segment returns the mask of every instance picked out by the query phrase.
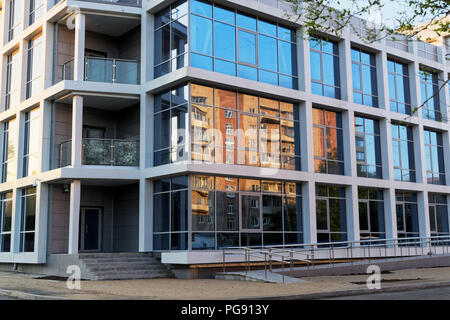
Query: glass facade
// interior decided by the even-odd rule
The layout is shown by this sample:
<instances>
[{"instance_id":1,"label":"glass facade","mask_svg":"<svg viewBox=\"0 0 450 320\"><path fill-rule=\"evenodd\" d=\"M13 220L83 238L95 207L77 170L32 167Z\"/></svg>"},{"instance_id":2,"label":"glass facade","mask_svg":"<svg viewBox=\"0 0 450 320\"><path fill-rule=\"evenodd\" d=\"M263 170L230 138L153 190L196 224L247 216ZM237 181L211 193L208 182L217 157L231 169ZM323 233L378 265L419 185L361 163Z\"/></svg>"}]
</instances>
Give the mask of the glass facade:
<instances>
[{"instance_id":1,"label":"glass facade","mask_svg":"<svg viewBox=\"0 0 450 320\"><path fill-rule=\"evenodd\" d=\"M443 146L442 135L441 133L428 130L424 130L425 157L426 161L427 177L427 182L431 184L437 184L444 185L446 184L445 173L445 168L443 152Z\"/></svg>"},{"instance_id":2,"label":"glass facade","mask_svg":"<svg viewBox=\"0 0 450 320\"><path fill-rule=\"evenodd\" d=\"M443 194L428 193L429 212L429 216L430 228L431 236L449 236L449 216L447 204L447 195Z\"/></svg>"},{"instance_id":3,"label":"glass facade","mask_svg":"<svg viewBox=\"0 0 450 320\"><path fill-rule=\"evenodd\" d=\"M345 201L345 188L341 187L316 184L316 208L317 230L317 241L320 243L347 241L346 207Z\"/></svg>"},{"instance_id":4,"label":"glass facade","mask_svg":"<svg viewBox=\"0 0 450 320\"><path fill-rule=\"evenodd\" d=\"M187 144L188 120L188 92L189 88L187 84L159 94L154 97L154 166L187 160Z\"/></svg>"},{"instance_id":5,"label":"glass facade","mask_svg":"<svg viewBox=\"0 0 450 320\"><path fill-rule=\"evenodd\" d=\"M20 197L21 203L20 245L20 252L35 252L35 235L36 213L36 187L30 188L22 189Z\"/></svg>"},{"instance_id":6,"label":"glass facade","mask_svg":"<svg viewBox=\"0 0 450 320\"><path fill-rule=\"evenodd\" d=\"M30 175L34 176L41 171L39 167L39 124L40 109L41 108L37 107L25 113L24 132L23 159L22 166L23 164L22 173L22 178Z\"/></svg>"},{"instance_id":7,"label":"glass facade","mask_svg":"<svg viewBox=\"0 0 450 320\"><path fill-rule=\"evenodd\" d=\"M188 176L178 176L155 181L153 184L154 188L153 205L153 242L154 250L188 250L188 208L189 204L188 193Z\"/></svg>"},{"instance_id":8,"label":"glass facade","mask_svg":"<svg viewBox=\"0 0 450 320\"><path fill-rule=\"evenodd\" d=\"M329 41L322 38L310 37L310 57L311 79L311 87L312 93L328 97L340 99L341 95L340 90L340 82L339 59L338 44L335 42Z\"/></svg>"},{"instance_id":9,"label":"glass facade","mask_svg":"<svg viewBox=\"0 0 450 320\"><path fill-rule=\"evenodd\" d=\"M354 103L361 104L372 107L378 107L378 94L376 72L376 68L375 55L361 50L352 48L351 52L352 66L353 92L353 97Z\"/></svg>"},{"instance_id":10,"label":"glass facade","mask_svg":"<svg viewBox=\"0 0 450 320\"><path fill-rule=\"evenodd\" d=\"M405 181L416 182L415 173L414 150L412 132L412 128L404 125L396 124L392 124L391 128L393 148L394 172L394 180L401 181Z\"/></svg>"},{"instance_id":11,"label":"glass facade","mask_svg":"<svg viewBox=\"0 0 450 320\"><path fill-rule=\"evenodd\" d=\"M20 27L22 18L22 5L23 1L21 0L9 0L9 9L10 7L9 14L8 35L8 41L9 41L13 40L20 31Z\"/></svg>"},{"instance_id":12,"label":"glass facade","mask_svg":"<svg viewBox=\"0 0 450 320\"><path fill-rule=\"evenodd\" d=\"M390 110L392 111L410 115L411 113L411 101L409 79L408 65L391 60L387 60L388 72L389 95L390 101Z\"/></svg>"},{"instance_id":13,"label":"glass facade","mask_svg":"<svg viewBox=\"0 0 450 320\"><path fill-rule=\"evenodd\" d=\"M17 145L17 123L16 118L4 123L3 134L3 141L2 164L2 171L1 182L11 181L16 178L17 164L16 165Z\"/></svg>"},{"instance_id":14,"label":"glass facade","mask_svg":"<svg viewBox=\"0 0 450 320\"><path fill-rule=\"evenodd\" d=\"M419 70L420 78L421 100L423 118L432 120L441 121L442 117L440 109L439 94L438 77L437 73L429 72L430 71Z\"/></svg>"},{"instance_id":15,"label":"glass facade","mask_svg":"<svg viewBox=\"0 0 450 320\"><path fill-rule=\"evenodd\" d=\"M0 193L0 252L11 252L11 241L12 219L12 198L13 192Z\"/></svg>"},{"instance_id":16,"label":"glass facade","mask_svg":"<svg viewBox=\"0 0 450 320\"><path fill-rule=\"evenodd\" d=\"M20 65L19 48L13 52L7 57L6 75L6 89L5 106L5 110L16 105L20 102L20 74L19 69Z\"/></svg>"},{"instance_id":17,"label":"glass facade","mask_svg":"<svg viewBox=\"0 0 450 320\"><path fill-rule=\"evenodd\" d=\"M156 78L160 76L174 71L188 65L187 61L188 57L186 53L188 49L188 1L179 1L167 7L155 15L155 41L158 45L155 46L154 66L154 77Z\"/></svg>"},{"instance_id":18,"label":"glass facade","mask_svg":"<svg viewBox=\"0 0 450 320\"><path fill-rule=\"evenodd\" d=\"M396 208L397 226L398 238L417 237L419 236L418 207L417 209L417 197L416 193L409 192L405 192L398 191L396 194Z\"/></svg>"},{"instance_id":19,"label":"glass facade","mask_svg":"<svg viewBox=\"0 0 450 320\"><path fill-rule=\"evenodd\" d=\"M313 108L313 125L314 147L314 162L315 172L322 173L335 174L344 175L343 136L342 138L342 121L340 113L317 108Z\"/></svg>"},{"instance_id":20,"label":"glass facade","mask_svg":"<svg viewBox=\"0 0 450 320\"><path fill-rule=\"evenodd\" d=\"M378 120L360 117L355 117L355 133L357 176L362 177L377 178L381 179L382 177L381 155L380 136Z\"/></svg>"},{"instance_id":21,"label":"glass facade","mask_svg":"<svg viewBox=\"0 0 450 320\"><path fill-rule=\"evenodd\" d=\"M26 98L30 98L34 94L42 90L42 68L43 54L42 37L42 33L36 35L33 39L28 42L28 64L27 73L26 94Z\"/></svg>"},{"instance_id":22,"label":"glass facade","mask_svg":"<svg viewBox=\"0 0 450 320\"><path fill-rule=\"evenodd\" d=\"M290 170L300 170L300 136L298 106L291 103L209 87L191 84L191 159L197 161L279 168Z\"/></svg>"},{"instance_id":23,"label":"glass facade","mask_svg":"<svg viewBox=\"0 0 450 320\"><path fill-rule=\"evenodd\" d=\"M174 235L188 239L187 230L191 237L191 250L211 250L226 247L274 245L296 243L302 243L302 217L301 186L295 183L269 180L261 180L214 176L194 175L189 177L190 181L189 191L185 190L187 177L175 177L184 181L180 184L173 181L176 178L154 181L155 192L154 199L154 229L155 233L154 240L155 250L185 250L190 248L186 245L181 247L177 241L173 246ZM178 198L177 206L184 208L190 203L191 226L186 217L188 210L183 209L182 215L177 211L173 214L173 201L174 193L183 193Z\"/></svg>"},{"instance_id":24,"label":"glass facade","mask_svg":"<svg viewBox=\"0 0 450 320\"><path fill-rule=\"evenodd\" d=\"M266 83L294 89L298 89L297 69L296 36L294 30L282 26L253 16L246 15L235 10L222 7L214 3L191 0L190 5L190 66Z\"/></svg>"},{"instance_id":25,"label":"glass facade","mask_svg":"<svg viewBox=\"0 0 450 320\"><path fill-rule=\"evenodd\" d=\"M358 190L359 217L360 237L361 240L385 239L385 227L384 210L383 191L379 189L367 188L359 187Z\"/></svg>"},{"instance_id":26,"label":"glass facade","mask_svg":"<svg viewBox=\"0 0 450 320\"><path fill-rule=\"evenodd\" d=\"M44 12L44 0L30 0L29 15L29 25L31 25L36 21L40 19Z\"/></svg>"}]
</instances>

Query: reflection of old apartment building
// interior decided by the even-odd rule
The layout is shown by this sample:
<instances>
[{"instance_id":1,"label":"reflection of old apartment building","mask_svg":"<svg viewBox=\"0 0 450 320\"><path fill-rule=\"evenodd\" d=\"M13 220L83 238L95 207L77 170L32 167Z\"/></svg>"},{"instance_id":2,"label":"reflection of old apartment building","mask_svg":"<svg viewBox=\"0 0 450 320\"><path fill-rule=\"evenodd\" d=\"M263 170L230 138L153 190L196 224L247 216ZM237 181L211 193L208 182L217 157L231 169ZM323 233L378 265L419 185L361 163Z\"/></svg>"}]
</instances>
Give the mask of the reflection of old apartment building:
<instances>
[{"instance_id":1,"label":"reflection of old apartment building","mask_svg":"<svg viewBox=\"0 0 450 320\"><path fill-rule=\"evenodd\" d=\"M444 60L445 49L418 42L381 40L368 47L348 29L340 39L334 37L302 39L299 24L286 19L287 4L280 0L219 1L107 0L2 0L0 13L2 51L0 89L1 170L0 199L0 266L8 269L16 262L22 270L61 274L66 264L83 262L90 255L125 253L129 255L151 251L166 264L181 265L219 262L223 247L264 246L331 242L449 234L448 204L450 192L450 147L447 107L450 103L448 86L433 96L450 71L448 62ZM415 107L424 101L424 107L411 116Z\"/></svg>"}]
</instances>

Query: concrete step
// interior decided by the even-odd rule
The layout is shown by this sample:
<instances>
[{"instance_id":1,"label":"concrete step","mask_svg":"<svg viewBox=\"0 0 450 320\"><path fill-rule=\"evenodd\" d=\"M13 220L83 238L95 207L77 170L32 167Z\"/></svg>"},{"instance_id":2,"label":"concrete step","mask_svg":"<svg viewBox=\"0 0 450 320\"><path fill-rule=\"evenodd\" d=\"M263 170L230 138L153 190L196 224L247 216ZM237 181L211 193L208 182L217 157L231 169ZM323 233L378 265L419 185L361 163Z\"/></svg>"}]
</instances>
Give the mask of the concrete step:
<instances>
[{"instance_id":1,"label":"concrete step","mask_svg":"<svg viewBox=\"0 0 450 320\"><path fill-rule=\"evenodd\" d=\"M99 259L89 258L87 259L82 259L85 264L96 264L117 263L143 263L156 264L160 264L160 261L157 260L153 258L111 258Z\"/></svg>"},{"instance_id":2,"label":"concrete step","mask_svg":"<svg viewBox=\"0 0 450 320\"><path fill-rule=\"evenodd\" d=\"M151 255L143 253L86 253L78 255L88 270L92 275L92 279L102 280L125 279L161 278L173 277L170 271L156 258Z\"/></svg>"},{"instance_id":3,"label":"concrete step","mask_svg":"<svg viewBox=\"0 0 450 320\"><path fill-rule=\"evenodd\" d=\"M163 269L163 267L159 265L141 265L143 264L137 265L133 264L127 265L118 265L112 264L114 265L100 265L92 267L88 267L90 271L95 272L100 272L110 270L160 270L165 270L165 268Z\"/></svg>"},{"instance_id":4,"label":"concrete step","mask_svg":"<svg viewBox=\"0 0 450 320\"><path fill-rule=\"evenodd\" d=\"M159 273L145 274L142 273L138 274L128 274L130 273L123 274L113 273L115 274L111 274L99 275L95 276L95 280L123 280L142 279L146 279L165 278L169 278L172 276L163 273Z\"/></svg>"}]
</instances>

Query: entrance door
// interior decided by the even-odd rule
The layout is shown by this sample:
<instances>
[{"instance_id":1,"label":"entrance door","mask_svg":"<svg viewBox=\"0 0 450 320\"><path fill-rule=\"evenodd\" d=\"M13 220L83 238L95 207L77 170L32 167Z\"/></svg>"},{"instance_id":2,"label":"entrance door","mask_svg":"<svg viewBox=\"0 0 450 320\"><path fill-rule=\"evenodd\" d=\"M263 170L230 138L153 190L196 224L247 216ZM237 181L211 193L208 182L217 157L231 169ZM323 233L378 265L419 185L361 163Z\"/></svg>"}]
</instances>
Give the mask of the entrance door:
<instances>
[{"instance_id":1,"label":"entrance door","mask_svg":"<svg viewBox=\"0 0 450 320\"><path fill-rule=\"evenodd\" d=\"M260 232L262 229L262 213L261 208L262 206L261 195L256 194L252 193L247 194L242 192L240 195L241 221L241 231L248 232Z\"/></svg>"},{"instance_id":2,"label":"entrance door","mask_svg":"<svg viewBox=\"0 0 450 320\"><path fill-rule=\"evenodd\" d=\"M80 251L101 251L101 232L102 228L101 209L99 208L81 208L80 221Z\"/></svg>"}]
</instances>

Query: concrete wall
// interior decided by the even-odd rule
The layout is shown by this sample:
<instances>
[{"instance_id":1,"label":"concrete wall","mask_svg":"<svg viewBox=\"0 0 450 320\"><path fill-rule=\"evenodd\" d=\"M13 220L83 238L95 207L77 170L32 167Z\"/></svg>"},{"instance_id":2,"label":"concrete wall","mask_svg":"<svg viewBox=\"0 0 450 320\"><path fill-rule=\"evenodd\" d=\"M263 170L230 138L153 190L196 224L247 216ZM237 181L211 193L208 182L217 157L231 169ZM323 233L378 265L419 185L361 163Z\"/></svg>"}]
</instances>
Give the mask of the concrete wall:
<instances>
[{"instance_id":1,"label":"concrete wall","mask_svg":"<svg viewBox=\"0 0 450 320\"><path fill-rule=\"evenodd\" d=\"M47 252L51 254L56 254L67 253L68 247L69 225L70 194L68 192L64 192L64 185L60 184L56 185L51 185L50 197L51 201L49 219L50 231Z\"/></svg>"},{"instance_id":2,"label":"concrete wall","mask_svg":"<svg viewBox=\"0 0 450 320\"><path fill-rule=\"evenodd\" d=\"M113 192L112 188L108 187L82 185L81 190L81 196L80 207L97 207L101 208L102 212L102 237L101 252L112 252L113 246L113 207L114 209L113 200Z\"/></svg>"},{"instance_id":3,"label":"concrete wall","mask_svg":"<svg viewBox=\"0 0 450 320\"><path fill-rule=\"evenodd\" d=\"M53 126L54 130L53 131L52 148L50 160L50 169L54 169L59 167L60 155L60 144L66 141L71 140L72 128L72 106L67 104L55 103L54 110Z\"/></svg>"},{"instance_id":4,"label":"concrete wall","mask_svg":"<svg viewBox=\"0 0 450 320\"><path fill-rule=\"evenodd\" d=\"M138 252L139 210L139 184L133 184L115 187L94 186L82 185L80 207L97 207L102 209L102 252ZM70 193L64 191L64 184L54 184L51 189L51 199L49 225L48 250L48 254L62 254L68 252L69 223L70 199Z\"/></svg>"},{"instance_id":5,"label":"concrete wall","mask_svg":"<svg viewBox=\"0 0 450 320\"><path fill-rule=\"evenodd\" d=\"M116 187L114 194L114 214L113 251L118 252L138 252L139 218L139 183Z\"/></svg>"},{"instance_id":6,"label":"concrete wall","mask_svg":"<svg viewBox=\"0 0 450 320\"><path fill-rule=\"evenodd\" d=\"M61 81L63 74L63 64L74 59L74 43L75 35L73 30L69 30L66 25L62 24L58 24L57 27L58 28L57 35L57 43L55 69L55 83Z\"/></svg>"},{"instance_id":7,"label":"concrete wall","mask_svg":"<svg viewBox=\"0 0 450 320\"><path fill-rule=\"evenodd\" d=\"M119 38L118 53L118 58L122 59L141 60L140 56L141 52L141 34L140 27L136 27L136 28L131 30Z\"/></svg>"},{"instance_id":8,"label":"concrete wall","mask_svg":"<svg viewBox=\"0 0 450 320\"><path fill-rule=\"evenodd\" d=\"M117 124L116 128L117 130L116 137L119 139L140 140L140 129L139 131L140 117L139 107L140 106L136 105L125 109L117 113Z\"/></svg>"}]
</instances>

